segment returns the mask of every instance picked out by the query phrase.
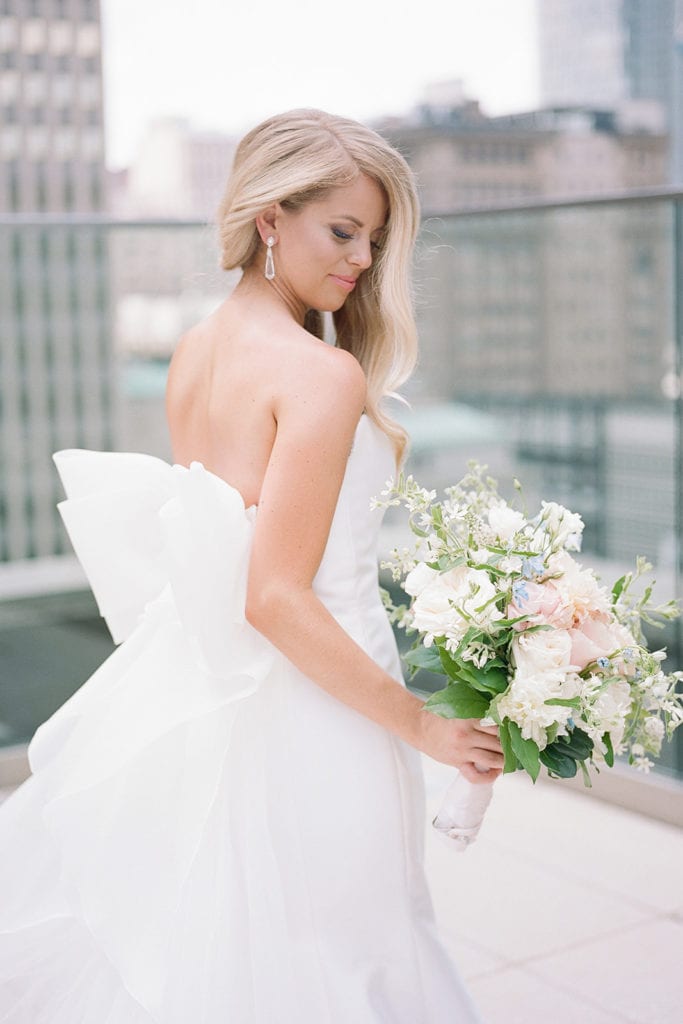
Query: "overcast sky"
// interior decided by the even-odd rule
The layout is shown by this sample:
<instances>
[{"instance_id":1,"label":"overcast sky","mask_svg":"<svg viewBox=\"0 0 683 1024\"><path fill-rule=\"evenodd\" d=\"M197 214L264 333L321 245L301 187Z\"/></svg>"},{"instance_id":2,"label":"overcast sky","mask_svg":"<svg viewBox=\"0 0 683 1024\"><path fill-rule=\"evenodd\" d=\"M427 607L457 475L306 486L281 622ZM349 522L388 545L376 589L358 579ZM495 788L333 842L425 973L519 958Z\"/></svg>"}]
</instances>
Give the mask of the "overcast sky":
<instances>
[{"instance_id":1,"label":"overcast sky","mask_svg":"<svg viewBox=\"0 0 683 1024\"><path fill-rule=\"evenodd\" d=\"M162 114L188 117L196 127L215 129L238 135L271 114L298 106L313 106L360 119L409 110L429 82L462 77L467 94L480 100L485 111L494 114L530 108L537 103L536 0L340 0L192 0L102 0L107 164L114 169L129 164L149 120Z\"/></svg>"}]
</instances>

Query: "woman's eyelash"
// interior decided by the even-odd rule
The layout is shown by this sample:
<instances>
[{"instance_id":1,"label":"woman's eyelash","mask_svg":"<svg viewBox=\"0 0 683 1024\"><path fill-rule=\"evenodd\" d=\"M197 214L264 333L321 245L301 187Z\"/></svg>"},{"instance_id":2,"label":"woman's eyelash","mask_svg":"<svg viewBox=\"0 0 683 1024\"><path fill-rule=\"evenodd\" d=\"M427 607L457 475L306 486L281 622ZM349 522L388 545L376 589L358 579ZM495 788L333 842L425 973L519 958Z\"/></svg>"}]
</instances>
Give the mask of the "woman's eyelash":
<instances>
[{"instance_id":1,"label":"woman's eyelash","mask_svg":"<svg viewBox=\"0 0 683 1024\"><path fill-rule=\"evenodd\" d=\"M338 238L345 241L352 239L353 236L337 228L332 228L333 234ZM375 251L379 251L381 248L381 244L377 242L371 241L371 246Z\"/></svg>"}]
</instances>

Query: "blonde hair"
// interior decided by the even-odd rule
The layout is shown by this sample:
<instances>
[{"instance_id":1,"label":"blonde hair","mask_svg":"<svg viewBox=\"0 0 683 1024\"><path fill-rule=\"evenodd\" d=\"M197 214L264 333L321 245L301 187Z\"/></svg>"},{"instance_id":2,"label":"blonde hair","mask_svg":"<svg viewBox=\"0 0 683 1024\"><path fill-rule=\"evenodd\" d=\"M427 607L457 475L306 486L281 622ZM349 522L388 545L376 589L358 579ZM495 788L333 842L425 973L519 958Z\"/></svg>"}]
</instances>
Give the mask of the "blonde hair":
<instances>
[{"instance_id":1,"label":"blonde hair","mask_svg":"<svg viewBox=\"0 0 683 1024\"><path fill-rule=\"evenodd\" d=\"M362 172L376 181L384 191L388 205L388 217L381 249L341 308L333 314L337 346L351 352L362 366L367 380L366 412L394 443L397 467L404 461L409 444L407 431L380 409L381 398L392 393L411 375L417 360L417 334L413 310L411 258L419 223L419 205L413 175L404 158L375 131L353 120L312 109L295 109L267 119L250 131L239 144L218 214L222 269L248 268L263 245L254 222L257 215L275 202L291 210L323 197L332 189L349 184ZM322 339L322 315L317 311L309 311L304 327Z\"/></svg>"}]
</instances>

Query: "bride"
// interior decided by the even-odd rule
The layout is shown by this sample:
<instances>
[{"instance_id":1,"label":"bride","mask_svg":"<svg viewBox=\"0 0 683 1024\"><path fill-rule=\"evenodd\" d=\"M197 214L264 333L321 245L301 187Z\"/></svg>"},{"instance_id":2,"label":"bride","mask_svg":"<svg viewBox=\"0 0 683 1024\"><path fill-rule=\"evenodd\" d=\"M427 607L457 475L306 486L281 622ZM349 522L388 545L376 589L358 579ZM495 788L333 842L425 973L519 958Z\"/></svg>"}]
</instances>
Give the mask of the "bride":
<instances>
[{"instance_id":1,"label":"bride","mask_svg":"<svg viewBox=\"0 0 683 1024\"><path fill-rule=\"evenodd\" d=\"M113 637L120 647L39 729L28 746L32 776L0 807L0 1022L19 1024L473 1024L479 1017L438 933L423 864L425 809L420 752L456 768L473 783L490 782L501 774L503 759L496 727L422 713L422 701L405 687L398 652L377 586L377 545L382 513L369 502L404 461L408 437L386 410L386 398L411 374L417 354L408 275L419 215L413 178L403 158L375 132L355 122L314 110L295 110L268 119L247 134L238 148L218 217L223 269L242 268L241 281L213 313L180 338L170 366L165 400L174 464L147 455L69 449L53 454L67 494L59 509ZM321 340L324 311L334 314L335 345Z\"/></svg>"}]
</instances>

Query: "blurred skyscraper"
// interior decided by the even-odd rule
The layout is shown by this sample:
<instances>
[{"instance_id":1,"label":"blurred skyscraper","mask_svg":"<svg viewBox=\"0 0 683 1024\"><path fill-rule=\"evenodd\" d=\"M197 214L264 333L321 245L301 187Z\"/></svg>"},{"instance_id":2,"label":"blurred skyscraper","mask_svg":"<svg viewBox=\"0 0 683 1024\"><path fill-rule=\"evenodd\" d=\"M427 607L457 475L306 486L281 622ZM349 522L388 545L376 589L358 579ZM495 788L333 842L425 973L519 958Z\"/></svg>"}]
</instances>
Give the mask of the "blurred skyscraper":
<instances>
[{"instance_id":1,"label":"blurred skyscraper","mask_svg":"<svg viewBox=\"0 0 683 1024\"><path fill-rule=\"evenodd\" d=\"M63 496L50 454L61 447L115 447L117 379L109 321L109 270L105 229L80 223L74 214L90 214L105 209L100 0L0 0L0 368L0 562L54 555L70 549L55 503Z\"/></svg>"},{"instance_id":2,"label":"blurred skyscraper","mask_svg":"<svg viewBox=\"0 0 683 1024\"><path fill-rule=\"evenodd\" d=\"M98 211L104 208L104 151L100 21L99 0L0 0L0 197L0 211Z\"/></svg>"},{"instance_id":3,"label":"blurred skyscraper","mask_svg":"<svg viewBox=\"0 0 683 1024\"><path fill-rule=\"evenodd\" d=\"M674 30L677 0L538 0L541 104L545 106L583 105L617 111L622 122L651 131L664 130L674 135L680 132L680 80ZM675 167L675 145L672 140L671 177Z\"/></svg>"},{"instance_id":4,"label":"blurred skyscraper","mask_svg":"<svg viewBox=\"0 0 683 1024\"><path fill-rule=\"evenodd\" d=\"M676 0L674 36L674 63L672 79L673 93L672 112L672 181L677 184L683 184L683 0Z\"/></svg>"}]
</instances>

